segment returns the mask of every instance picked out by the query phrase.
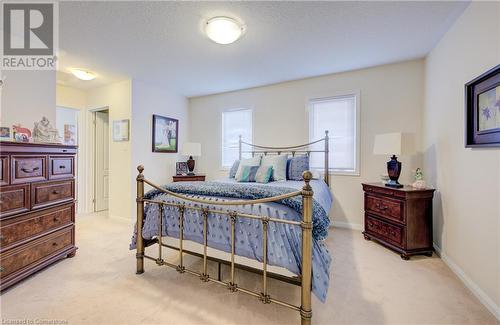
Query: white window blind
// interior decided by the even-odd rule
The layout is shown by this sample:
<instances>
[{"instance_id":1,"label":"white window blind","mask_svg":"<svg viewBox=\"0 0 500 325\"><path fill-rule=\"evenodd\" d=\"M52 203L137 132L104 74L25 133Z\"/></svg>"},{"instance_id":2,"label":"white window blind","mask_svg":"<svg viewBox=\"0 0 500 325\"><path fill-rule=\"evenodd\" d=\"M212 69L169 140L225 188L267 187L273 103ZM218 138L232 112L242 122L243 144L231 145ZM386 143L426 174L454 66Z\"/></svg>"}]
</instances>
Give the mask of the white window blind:
<instances>
[{"instance_id":1,"label":"white window blind","mask_svg":"<svg viewBox=\"0 0 500 325\"><path fill-rule=\"evenodd\" d=\"M243 141L252 143L252 109L240 109L238 110L223 111L222 116L222 155L221 159L223 168L231 167L234 161L238 159L239 141L239 135L241 135ZM243 155L246 157L249 155Z\"/></svg>"},{"instance_id":2,"label":"white window blind","mask_svg":"<svg viewBox=\"0 0 500 325\"><path fill-rule=\"evenodd\" d=\"M309 118L310 142L325 137L325 130L329 131L330 142L329 167L334 173L343 174L359 174L359 137L358 118L359 110L357 94L350 94L334 97L309 100ZM311 153L310 164L311 168L323 170L324 166L324 153ZM317 150L324 150L324 141L313 146Z\"/></svg>"}]
</instances>

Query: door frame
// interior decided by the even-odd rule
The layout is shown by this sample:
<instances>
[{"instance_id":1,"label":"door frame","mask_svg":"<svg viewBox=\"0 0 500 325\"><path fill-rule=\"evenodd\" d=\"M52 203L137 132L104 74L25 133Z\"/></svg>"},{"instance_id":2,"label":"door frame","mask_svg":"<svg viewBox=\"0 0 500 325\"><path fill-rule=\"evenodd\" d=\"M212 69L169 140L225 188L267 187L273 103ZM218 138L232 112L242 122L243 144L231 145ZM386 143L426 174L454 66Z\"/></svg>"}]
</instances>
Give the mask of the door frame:
<instances>
[{"instance_id":1,"label":"door frame","mask_svg":"<svg viewBox=\"0 0 500 325\"><path fill-rule=\"evenodd\" d=\"M75 170L76 186L75 190L76 192L76 214L83 214L87 212L88 204L88 198L86 185L87 177L87 164L85 160L86 154L86 145L87 141L86 136L86 114L85 109L68 106L56 105L56 109L61 108L77 111L78 112L77 119L77 146L78 146L76 158L76 166ZM57 123L57 116L56 121Z\"/></svg>"},{"instance_id":2,"label":"door frame","mask_svg":"<svg viewBox=\"0 0 500 325\"><path fill-rule=\"evenodd\" d=\"M95 212L95 185L96 163L96 157L95 152L96 148L95 144L96 118L96 112L102 111L106 111L110 112L109 106L104 106L97 108L88 110L89 116L89 145L88 156L89 158L88 163L89 171L88 175L89 193L89 212L91 213Z\"/></svg>"}]
</instances>

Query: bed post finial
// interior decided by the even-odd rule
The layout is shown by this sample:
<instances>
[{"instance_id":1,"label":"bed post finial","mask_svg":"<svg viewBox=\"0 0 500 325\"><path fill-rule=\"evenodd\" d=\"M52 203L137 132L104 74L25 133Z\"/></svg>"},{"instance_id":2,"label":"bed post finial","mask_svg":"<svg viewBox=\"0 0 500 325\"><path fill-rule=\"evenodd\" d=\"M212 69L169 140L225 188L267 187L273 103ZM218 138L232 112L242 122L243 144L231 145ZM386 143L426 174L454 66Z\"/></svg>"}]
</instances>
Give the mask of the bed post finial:
<instances>
[{"instance_id":1,"label":"bed post finial","mask_svg":"<svg viewBox=\"0 0 500 325\"><path fill-rule=\"evenodd\" d=\"M329 131L327 130L325 130L325 150L324 148L325 154L325 160L324 179L325 183L329 186L330 185L329 182Z\"/></svg>"},{"instance_id":2,"label":"bed post finial","mask_svg":"<svg viewBox=\"0 0 500 325\"><path fill-rule=\"evenodd\" d=\"M240 133L239 138L239 158L238 158L241 162L242 156L242 136Z\"/></svg>"},{"instance_id":3,"label":"bed post finial","mask_svg":"<svg viewBox=\"0 0 500 325\"><path fill-rule=\"evenodd\" d=\"M144 242L142 234L143 223L144 213L144 175L141 173L144 171L144 167L140 164L137 168L139 173L136 179L137 185L137 196L136 200L137 204L137 218L136 225L137 229L136 242L136 254L137 266L136 273L141 275L144 271Z\"/></svg>"},{"instance_id":4,"label":"bed post finial","mask_svg":"<svg viewBox=\"0 0 500 325\"><path fill-rule=\"evenodd\" d=\"M304 171L302 175L305 182L302 191L302 199L303 207L301 227L302 229L302 268L301 299L301 305L300 309L301 319L301 325L310 325L312 316L311 300L312 262L312 201L313 191L310 182L312 178L312 173L309 171Z\"/></svg>"}]
</instances>

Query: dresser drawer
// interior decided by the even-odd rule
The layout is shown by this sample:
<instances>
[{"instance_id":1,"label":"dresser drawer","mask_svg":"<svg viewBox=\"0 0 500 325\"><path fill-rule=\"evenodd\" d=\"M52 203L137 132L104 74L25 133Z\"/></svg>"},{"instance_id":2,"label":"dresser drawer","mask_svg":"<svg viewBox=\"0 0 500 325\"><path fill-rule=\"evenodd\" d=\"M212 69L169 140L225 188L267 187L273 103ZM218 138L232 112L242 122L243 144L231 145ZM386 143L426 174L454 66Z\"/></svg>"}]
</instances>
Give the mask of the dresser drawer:
<instances>
[{"instance_id":1,"label":"dresser drawer","mask_svg":"<svg viewBox=\"0 0 500 325\"><path fill-rule=\"evenodd\" d=\"M0 156L0 185L8 185L10 181L9 162L9 157L7 156Z\"/></svg>"},{"instance_id":2,"label":"dresser drawer","mask_svg":"<svg viewBox=\"0 0 500 325\"><path fill-rule=\"evenodd\" d=\"M11 171L12 169L11 182L12 184L16 184L29 182L42 181L47 179L47 156L24 156L12 155L11 158Z\"/></svg>"},{"instance_id":3,"label":"dresser drawer","mask_svg":"<svg viewBox=\"0 0 500 325\"><path fill-rule=\"evenodd\" d=\"M404 246L404 227L386 222L369 215L365 215L365 232L376 236L385 240L390 243L391 243L400 247Z\"/></svg>"},{"instance_id":4,"label":"dresser drawer","mask_svg":"<svg viewBox=\"0 0 500 325\"><path fill-rule=\"evenodd\" d=\"M28 183L24 185L18 185L4 186L0 188L0 216L5 217L14 214L29 211L30 205L30 188Z\"/></svg>"},{"instance_id":5,"label":"dresser drawer","mask_svg":"<svg viewBox=\"0 0 500 325\"><path fill-rule=\"evenodd\" d=\"M51 179L72 178L74 175L74 158L70 156L49 156L49 178Z\"/></svg>"},{"instance_id":6,"label":"dresser drawer","mask_svg":"<svg viewBox=\"0 0 500 325\"><path fill-rule=\"evenodd\" d=\"M66 181L57 181L38 183L31 184L31 208L36 209L63 202L70 201L74 199L74 180L68 180Z\"/></svg>"},{"instance_id":7,"label":"dresser drawer","mask_svg":"<svg viewBox=\"0 0 500 325\"><path fill-rule=\"evenodd\" d=\"M74 236L73 227L68 227L44 237L13 249L1 254L0 264L2 269L1 276L2 280L10 275L13 275L13 273L22 272L26 269L34 267L37 263L42 263L45 259L64 251L66 249L74 246Z\"/></svg>"},{"instance_id":8,"label":"dresser drawer","mask_svg":"<svg viewBox=\"0 0 500 325\"><path fill-rule=\"evenodd\" d=\"M382 197L374 196L367 194L365 197L365 210L379 215L394 220L404 223L404 202L387 198Z\"/></svg>"},{"instance_id":9,"label":"dresser drawer","mask_svg":"<svg viewBox=\"0 0 500 325\"><path fill-rule=\"evenodd\" d=\"M0 226L0 252L9 249L14 245L21 243L26 240L68 225L74 222L74 203L50 209L41 212L31 213L20 217L7 219Z\"/></svg>"}]
</instances>

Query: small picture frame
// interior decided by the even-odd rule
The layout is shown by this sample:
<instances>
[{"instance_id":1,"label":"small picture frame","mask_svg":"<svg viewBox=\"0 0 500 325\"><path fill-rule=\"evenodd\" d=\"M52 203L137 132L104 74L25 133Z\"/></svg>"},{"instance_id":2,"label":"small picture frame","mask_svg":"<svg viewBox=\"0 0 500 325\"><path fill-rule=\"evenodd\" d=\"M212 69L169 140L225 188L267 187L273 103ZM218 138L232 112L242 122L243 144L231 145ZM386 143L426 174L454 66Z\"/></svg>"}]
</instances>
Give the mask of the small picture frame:
<instances>
[{"instance_id":1,"label":"small picture frame","mask_svg":"<svg viewBox=\"0 0 500 325\"><path fill-rule=\"evenodd\" d=\"M0 127L0 140L10 140L12 139L10 129L9 127Z\"/></svg>"},{"instance_id":2,"label":"small picture frame","mask_svg":"<svg viewBox=\"0 0 500 325\"><path fill-rule=\"evenodd\" d=\"M117 120L113 121L113 141L117 142L124 141L129 141L129 122L128 118L123 120Z\"/></svg>"},{"instance_id":3,"label":"small picture frame","mask_svg":"<svg viewBox=\"0 0 500 325\"><path fill-rule=\"evenodd\" d=\"M188 173L188 169L187 162L176 162L176 175L184 175Z\"/></svg>"}]
</instances>

